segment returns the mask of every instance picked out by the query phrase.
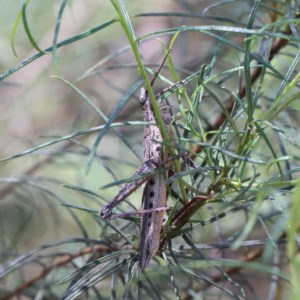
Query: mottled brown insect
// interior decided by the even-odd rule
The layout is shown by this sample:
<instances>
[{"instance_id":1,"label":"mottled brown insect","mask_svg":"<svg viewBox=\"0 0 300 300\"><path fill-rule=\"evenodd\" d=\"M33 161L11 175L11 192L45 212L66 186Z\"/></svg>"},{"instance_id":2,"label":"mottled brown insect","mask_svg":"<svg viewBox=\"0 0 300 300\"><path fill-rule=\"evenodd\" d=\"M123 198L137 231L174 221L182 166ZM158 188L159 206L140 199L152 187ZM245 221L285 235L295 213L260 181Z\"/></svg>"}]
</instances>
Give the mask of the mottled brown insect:
<instances>
[{"instance_id":1,"label":"mottled brown insect","mask_svg":"<svg viewBox=\"0 0 300 300\"><path fill-rule=\"evenodd\" d=\"M142 202L142 221L140 235L140 242L139 265L142 270L146 268L150 260L158 251L160 243L160 235L163 222L163 218L166 207L167 194L165 182L165 175L160 172L152 176L144 176L125 185L111 202L102 208L99 214L103 219L109 219L113 208L116 206L140 186L144 183ZM142 87L139 100L142 106L144 114L144 121L151 123L144 128L144 140L143 147L144 151L143 164L136 170L135 175L152 172L159 166L163 166L164 162L167 158L167 151L163 151L163 137L157 125L157 121L151 105L150 99L146 90ZM162 116L167 126L170 121L170 108L166 106L161 109Z\"/></svg>"}]
</instances>

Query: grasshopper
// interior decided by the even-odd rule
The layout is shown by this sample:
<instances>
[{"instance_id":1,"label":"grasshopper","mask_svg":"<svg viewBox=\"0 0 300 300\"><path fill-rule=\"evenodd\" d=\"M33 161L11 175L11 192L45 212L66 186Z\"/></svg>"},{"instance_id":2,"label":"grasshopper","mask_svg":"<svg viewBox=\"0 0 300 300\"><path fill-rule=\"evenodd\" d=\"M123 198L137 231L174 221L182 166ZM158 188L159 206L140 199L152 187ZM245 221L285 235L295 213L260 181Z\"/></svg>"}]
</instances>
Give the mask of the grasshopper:
<instances>
[{"instance_id":1,"label":"grasshopper","mask_svg":"<svg viewBox=\"0 0 300 300\"><path fill-rule=\"evenodd\" d=\"M144 184L142 200L142 218L140 234L140 239L139 266L141 270L145 269L149 263L151 258L156 254L159 249L160 241L160 235L162 227L164 214L166 209L167 193L164 174L159 172L151 176L143 176L123 186L119 192L111 202L102 208L98 215L105 219L109 219L113 209L116 206L140 186ZM146 90L142 88L140 94L139 101L143 109L144 117L144 121L151 123L145 127L143 147L144 151L143 162L141 166L137 169L134 175L141 175L155 170L158 166L163 166L168 158L167 149L163 150L163 137L157 125L157 121L153 111L150 99ZM170 107L166 107L161 108L162 117L168 126L170 122ZM162 93L156 96L157 100Z\"/></svg>"}]
</instances>

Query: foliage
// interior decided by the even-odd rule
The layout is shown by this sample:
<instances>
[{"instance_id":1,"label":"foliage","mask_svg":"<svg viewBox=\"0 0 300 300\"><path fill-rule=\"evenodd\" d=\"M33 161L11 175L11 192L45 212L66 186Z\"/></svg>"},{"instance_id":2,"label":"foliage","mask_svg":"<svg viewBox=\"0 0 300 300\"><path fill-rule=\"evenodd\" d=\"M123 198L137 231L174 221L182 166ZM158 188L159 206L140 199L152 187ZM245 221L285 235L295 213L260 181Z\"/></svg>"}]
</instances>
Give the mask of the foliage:
<instances>
[{"instance_id":1,"label":"foliage","mask_svg":"<svg viewBox=\"0 0 300 300\"><path fill-rule=\"evenodd\" d=\"M1 158L1 165L7 175L2 176L1 207L3 238L1 249L1 299L9 299L17 295L43 299L74 299L80 296L90 299L240 299L300 299L299 276L298 233L299 223L298 134L299 120L298 89L299 39L297 34L298 2L268 1L205 1L198 5L183 1L177 6L171 2L168 11L131 14L137 8L118 0L111 0L112 18L59 42L64 16L71 7L63 0L58 8L52 45L43 50L36 38L28 15L33 1L26 1L16 18L11 35L12 52L17 53L17 31L22 24L30 45L38 52L2 73L1 80L5 85L17 74L50 56L54 67L46 77L78 100L80 110L72 118L73 105L52 107L53 112L64 111L63 117L43 123L42 132L52 125L60 133L54 135L48 130L46 141ZM119 186L137 178L130 175L140 160L139 142L130 133L137 129L140 136L145 124L138 115L139 108L134 98L142 84L148 90L164 143L175 159L171 166L156 170L168 174L169 209L161 234L161 248L143 273L138 266L140 216L125 214L139 209L140 203L127 200L114 210L124 214L121 219L103 220L98 216L99 209L117 193ZM107 41L102 47L109 44L105 30L118 30L123 44L105 54L103 47L98 62L92 58L92 67L76 78L71 75L77 63L67 59L67 50L102 34ZM173 136L166 130L155 95L157 89L162 103L171 103ZM153 86L151 82L165 56L167 60ZM113 106L108 118L101 96ZM153 30L156 20L164 20L163 27ZM117 103L111 99L119 90L122 94ZM147 62L151 52L147 44L155 48L154 57ZM120 140L120 159L114 153ZM24 170L17 164L23 161L29 168ZM94 90L89 90L85 83L93 85ZM53 97L61 95L56 89ZM38 214L43 222L36 220Z\"/></svg>"}]
</instances>

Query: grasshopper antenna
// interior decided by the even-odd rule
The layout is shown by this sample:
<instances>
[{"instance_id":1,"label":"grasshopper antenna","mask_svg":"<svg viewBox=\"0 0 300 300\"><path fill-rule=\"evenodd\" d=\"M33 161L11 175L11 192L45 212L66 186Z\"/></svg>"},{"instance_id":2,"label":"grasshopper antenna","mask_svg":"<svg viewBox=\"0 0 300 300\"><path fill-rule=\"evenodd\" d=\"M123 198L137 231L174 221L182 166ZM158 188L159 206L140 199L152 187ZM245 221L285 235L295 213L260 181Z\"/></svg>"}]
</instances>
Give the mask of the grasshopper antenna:
<instances>
[{"instance_id":1,"label":"grasshopper antenna","mask_svg":"<svg viewBox=\"0 0 300 300\"><path fill-rule=\"evenodd\" d=\"M160 64L158 69L154 75L154 76L151 82L151 86L153 86L155 81L159 74L166 61L170 54L172 49L169 49L164 57L163 61L160 63L162 64Z\"/></svg>"}]
</instances>

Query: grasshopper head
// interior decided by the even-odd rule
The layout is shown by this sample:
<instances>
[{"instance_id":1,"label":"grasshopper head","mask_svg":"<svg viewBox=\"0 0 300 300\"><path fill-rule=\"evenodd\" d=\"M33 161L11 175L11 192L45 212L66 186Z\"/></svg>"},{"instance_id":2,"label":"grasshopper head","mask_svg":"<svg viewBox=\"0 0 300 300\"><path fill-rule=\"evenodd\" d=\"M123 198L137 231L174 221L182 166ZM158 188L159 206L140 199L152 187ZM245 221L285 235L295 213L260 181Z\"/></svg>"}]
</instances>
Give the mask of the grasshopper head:
<instances>
[{"instance_id":1,"label":"grasshopper head","mask_svg":"<svg viewBox=\"0 0 300 300\"><path fill-rule=\"evenodd\" d=\"M173 118L172 119L172 114L171 107L168 105L163 105L161 106L160 107L160 111L165 124L168 125L171 123Z\"/></svg>"},{"instance_id":2,"label":"grasshopper head","mask_svg":"<svg viewBox=\"0 0 300 300\"><path fill-rule=\"evenodd\" d=\"M148 93L147 91L143 86L140 90L139 101L142 106L143 108L147 102L148 98Z\"/></svg>"},{"instance_id":3,"label":"grasshopper head","mask_svg":"<svg viewBox=\"0 0 300 300\"><path fill-rule=\"evenodd\" d=\"M106 219L111 215L112 210L108 204L107 206L105 206L100 210L99 215L101 218Z\"/></svg>"}]
</instances>

